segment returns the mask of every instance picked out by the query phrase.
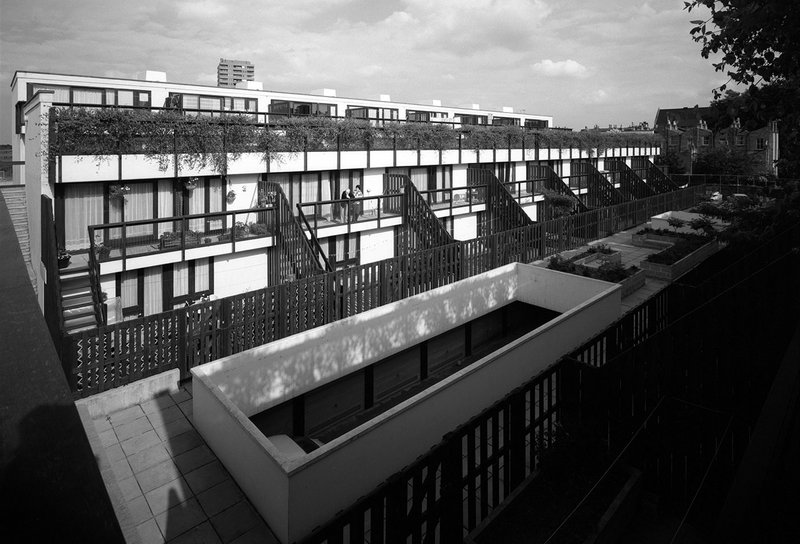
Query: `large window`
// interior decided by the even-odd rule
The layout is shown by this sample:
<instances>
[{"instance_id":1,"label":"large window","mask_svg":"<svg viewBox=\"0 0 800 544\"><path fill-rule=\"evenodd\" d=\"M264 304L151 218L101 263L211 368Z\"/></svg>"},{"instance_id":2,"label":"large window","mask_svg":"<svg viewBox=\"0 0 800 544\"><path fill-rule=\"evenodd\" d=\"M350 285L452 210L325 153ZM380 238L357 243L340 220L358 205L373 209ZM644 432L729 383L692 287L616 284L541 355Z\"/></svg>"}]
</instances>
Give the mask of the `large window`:
<instances>
[{"instance_id":1,"label":"large window","mask_svg":"<svg viewBox=\"0 0 800 544\"><path fill-rule=\"evenodd\" d=\"M346 235L335 236L327 238L328 246L329 261L337 269L350 267L359 265L360 243L360 235L357 233Z\"/></svg>"},{"instance_id":2,"label":"large window","mask_svg":"<svg viewBox=\"0 0 800 544\"><path fill-rule=\"evenodd\" d=\"M421 121L428 122L432 120L440 120L446 118L446 113L442 112L431 111L413 110L407 110L406 115L406 119L410 121Z\"/></svg>"},{"instance_id":3,"label":"large window","mask_svg":"<svg viewBox=\"0 0 800 544\"><path fill-rule=\"evenodd\" d=\"M524 124L525 128L534 129L539 129L548 128L548 120L526 119Z\"/></svg>"},{"instance_id":4,"label":"large window","mask_svg":"<svg viewBox=\"0 0 800 544\"><path fill-rule=\"evenodd\" d=\"M492 121L492 125L499 126L519 126L520 120L516 118L496 116L493 116Z\"/></svg>"},{"instance_id":5,"label":"large window","mask_svg":"<svg viewBox=\"0 0 800 544\"><path fill-rule=\"evenodd\" d=\"M169 93L165 106L177 109L181 109L206 115L211 115L224 111L253 113L257 112L257 99L253 98L234 97L228 96L204 95L185 93Z\"/></svg>"},{"instance_id":6,"label":"large window","mask_svg":"<svg viewBox=\"0 0 800 544\"><path fill-rule=\"evenodd\" d=\"M379 108L355 106L349 106L346 112L346 117L369 120L371 124L380 126L389 121L397 121L399 118L399 110L395 108Z\"/></svg>"},{"instance_id":7,"label":"large window","mask_svg":"<svg viewBox=\"0 0 800 544\"><path fill-rule=\"evenodd\" d=\"M151 92L146 90L128 90L57 85L37 84L31 83L28 88L28 97L41 90L54 90L53 102L85 106L126 106L147 107L151 106Z\"/></svg>"},{"instance_id":8,"label":"large window","mask_svg":"<svg viewBox=\"0 0 800 544\"><path fill-rule=\"evenodd\" d=\"M488 116L482 115L477 115L459 114L455 119L463 125L486 125L488 122Z\"/></svg>"},{"instance_id":9,"label":"large window","mask_svg":"<svg viewBox=\"0 0 800 544\"><path fill-rule=\"evenodd\" d=\"M280 100L272 100L269 106L269 113L272 114L290 116L320 116L335 117L337 114L337 107L333 104L299 102Z\"/></svg>"}]
</instances>

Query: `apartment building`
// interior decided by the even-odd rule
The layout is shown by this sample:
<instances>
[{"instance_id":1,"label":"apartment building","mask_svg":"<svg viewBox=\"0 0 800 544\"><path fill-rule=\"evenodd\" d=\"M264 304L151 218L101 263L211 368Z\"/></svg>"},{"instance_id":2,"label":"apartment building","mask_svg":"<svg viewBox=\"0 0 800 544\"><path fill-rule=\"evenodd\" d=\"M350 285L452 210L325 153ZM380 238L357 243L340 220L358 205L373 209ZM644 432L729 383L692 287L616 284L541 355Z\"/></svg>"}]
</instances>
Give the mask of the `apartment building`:
<instances>
[{"instance_id":1,"label":"apartment building","mask_svg":"<svg viewBox=\"0 0 800 544\"><path fill-rule=\"evenodd\" d=\"M607 205L668 190L654 174L645 182L659 148L642 139L599 151L543 139L532 130L553 125L551 116L459 107L392 102L387 95L376 100L338 97L332 88L306 94L168 83L165 74L148 72L144 80L17 72L11 84L15 104L13 159L25 161L17 179L26 179L33 262L39 262L48 248L41 247L43 208L51 208L54 225L53 245L73 256L62 272L64 285L94 283L95 297L107 312L103 314L64 299L64 311L71 330L154 315L208 298L224 298L307 276L310 270L333 270L376 262L436 245L438 240L467 240L552 217L545 198L549 191L573 198L575 210ZM275 150L224 152L224 162L178 147L141 152L148 144L132 136L110 148L85 139L88 125L101 138L116 130L101 126L126 110L212 124L223 120L255 127L275 140ZM331 137L331 125L347 120L367 137L341 132ZM421 126L436 126L437 144L429 133L408 132ZM478 140L496 131L508 131L489 141ZM39 288L48 281L40 270Z\"/></svg>"},{"instance_id":2,"label":"apartment building","mask_svg":"<svg viewBox=\"0 0 800 544\"><path fill-rule=\"evenodd\" d=\"M217 68L217 86L222 87L234 87L240 82L245 81L254 81L255 77L255 67L250 61L238 60L233 60L221 58Z\"/></svg>"}]
</instances>

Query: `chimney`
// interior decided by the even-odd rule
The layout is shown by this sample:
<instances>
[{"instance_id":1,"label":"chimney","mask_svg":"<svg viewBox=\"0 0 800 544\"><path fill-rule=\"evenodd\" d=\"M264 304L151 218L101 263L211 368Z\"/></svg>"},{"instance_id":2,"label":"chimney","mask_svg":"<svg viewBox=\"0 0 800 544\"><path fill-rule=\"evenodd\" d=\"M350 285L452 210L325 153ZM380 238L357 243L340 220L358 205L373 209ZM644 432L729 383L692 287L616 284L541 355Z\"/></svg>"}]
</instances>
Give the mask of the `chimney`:
<instances>
[{"instance_id":1,"label":"chimney","mask_svg":"<svg viewBox=\"0 0 800 544\"><path fill-rule=\"evenodd\" d=\"M322 88L318 89L312 90L310 94L323 96L328 97L336 97L337 93L335 89L329 88Z\"/></svg>"},{"instance_id":2,"label":"chimney","mask_svg":"<svg viewBox=\"0 0 800 544\"><path fill-rule=\"evenodd\" d=\"M437 99L433 99L432 101L431 99L431 105L437 107L441 107L442 105L441 100Z\"/></svg>"},{"instance_id":3,"label":"chimney","mask_svg":"<svg viewBox=\"0 0 800 544\"><path fill-rule=\"evenodd\" d=\"M166 72L160 71L146 70L144 78L145 81L158 82L167 82L167 77Z\"/></svg>"},{"instance_id":4,"label":"chimney","mask_svg":"<svg viewBox=\"0 0 800 544\"><path fill-rule=\"evenodd\" d=\"M389 94L380 94L379 99L381 101L386 102L390 102L391 100L391 98Z\"/></svg>"}]
</instances>

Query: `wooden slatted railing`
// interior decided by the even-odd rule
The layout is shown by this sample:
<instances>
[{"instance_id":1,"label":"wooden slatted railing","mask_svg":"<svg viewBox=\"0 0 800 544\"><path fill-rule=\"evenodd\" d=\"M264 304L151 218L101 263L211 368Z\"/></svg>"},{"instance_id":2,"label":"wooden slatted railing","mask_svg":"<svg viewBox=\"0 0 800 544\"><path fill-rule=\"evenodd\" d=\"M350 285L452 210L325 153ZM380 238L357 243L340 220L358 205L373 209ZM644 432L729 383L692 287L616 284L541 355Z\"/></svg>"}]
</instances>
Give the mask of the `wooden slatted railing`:
<instances>
[{"instance_id":1,"label":"wooden slatted railing","mask_svg":"<svg viewBox=\"0 0 800 544\"><path fill-rule=\"evenodd\" d=\"M497 178L492 171L480 168L467 168L467 185L471 187L485 186L487 208L486 233L490 234L533 224L533 222L515 199Z\"/></svg>"},{"instance_id":2,"label":"wooden slatted railing","mask_svg":"<svg viewBox=\"0 0 800 544\"><path fill-rule=\"evenodd\" d=\"M645 183L623 160L617 160L605 159L605 167L608 172L609 178L612 184L620 184L619 191L629 200L633 200L640 199L655 195L656 191Z\"/></svg>"},{"instance_id":3,"label":"wooden slatted railing","mask_svg":"<svg viewBox=\"0 0 800 544\"><path fill-rule=\"evenodd\" d=\"M65 337L63 359L75 397L84 397L177 367L188 377L188 369L199 364L421 293L514 262L529 262L569 249L573 249L599 237L643 223L650 216L672 209L684 209L696 203L705 193L705 187L692 187L683 190L531 225L462 242L455 242L373 263L334 272L313 274L251 293L247 293L119 323ZM306 248L310 264L314 264L310 248Z\"/></svg>"},{"instance_id":4,"label":"wooden slatted railing","mask_svg":"<svg viewBox=\"0 0 800 544\"><path fill-rule=\"evenodd\" d=\"M645 176L639 175L646 181L647 185L654 189L655 193L666 193L672 191L677 190L678 186L651 161L646 157L632 157L631 162L632 169L645 172Z\"/></svg>"},{"instance_id":5,"label":"wooden slatted railing","mask_svg":"<svg viewBox=\"0 0 800 544\"><path fill-rule=\"evenodd\" d=\"M292 212L288 200L279 184L274 182L265 182L265 191L275 193L276 221L276 240L278 248L278 252L282 257L276 265L278 267L276 277L280 283L308 277L323 273L324 269L316 257L309 240ZM322 251L318 248L318 252Z\"/></svg>"},{"instance_id":6,"label":"wooden slatted railing","mask_svg":"<svg viewBox=\"0 0 800 544\"><path fill-rule=\"evenodd\" d=\"M587 193L579 195L583 202L590 208L599 208L611 206L625 202L627 199L618 191L609 182L593 165L587 162L580 162L576 161L571 163L570 167L571 177L578 176L586 180Z\"/></svg>"}]
</instances>

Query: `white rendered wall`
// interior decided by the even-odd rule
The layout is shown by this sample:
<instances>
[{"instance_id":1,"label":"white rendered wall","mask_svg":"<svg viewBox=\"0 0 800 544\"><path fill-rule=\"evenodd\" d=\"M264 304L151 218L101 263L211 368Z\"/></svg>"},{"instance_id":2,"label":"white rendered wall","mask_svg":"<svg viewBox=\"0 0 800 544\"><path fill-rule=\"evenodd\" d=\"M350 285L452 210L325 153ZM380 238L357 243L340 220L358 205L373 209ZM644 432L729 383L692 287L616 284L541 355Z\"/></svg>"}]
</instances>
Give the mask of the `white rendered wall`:
<instances>
[{"instance_id":1,"label":"white rendered wall","mask_svg":"<svg viewBox=\"0 0 800 544\"><path fill-rule=\"evenodd\" d=\"M49 182L48 162L41 159L47 156L48 147L47 132L42 130L47 118L47 113L52 105L53 92L40 92L37 98L25 106L26 126L25 139L28 143L24 147L24 159L26 163L24 168L26 195L30 258L34 272L40 308L44 311L44 286L47 281L55 281L51 278L47 278L47 273L41 261L42 254L41 239L42 234L41 215L41 196L45 195L53 199L53 192Z\"/></svg>"},{"instance_id":2,"label":"white rendered wall","mask_svg":"<svg viewBox=\"0 0 800 544\"><path fill-rule=\"evenodd\" d=\"M376 230L365 231L360 234L360 255L359 264L366 264L394 257L394 228L390 227Z\"/></svg>"},{"instance_id":3,"label":"white rendered wall","mask_svg":"<svg viewBox=\"0 0 800 544\"><path fill-rule=\"evenodd\" d=\"M466 214L468 215L454 216L453 219L453 237L457 240L462 241L475 239L477 236L477 214Z\"/></svg>"},{"instance_id":4,"label":"white rendered wall","mask_svg":"<svg viewBox=\"0 0 800 544\"><path fill-rule=\"evenodd\" d=\"M194 404L195 422L203 437L235 477L284 543L299 539L440 441L442 436L534 375L616 319L620 311L620 288L616 285L514 263L474 277L192 369L195 387ZM569 311L470 366L307 455L290 459L282 458L268 440L264 448L276 460L258 459L251 444L265 441L247 417L402 350L505 305L517 299L558 311L567 307ZM277 488L278 497L263 497L264 489ZM563 297L547 291L561 285ZM260 496L250 496L249 487L257 486ZM283 466L283 474L274 470L275 460ZM242 453L246 457L256 464L245 466ZM288 487L288 512L283 492ZM243 432L229 430L238 425Z\"/></svg>"},{"instance_id":5,"label":"white rendered wall","mask_svg":"<svg viewBox=\"0 0 800 544\"><path fill-rule=\"evenodd\" d=\"M267 286L267 264L268 258L264 250L260 252L239 254L233 254L227 257L221 256L214 257L214 294L219 298L261 289Z\"/></svg>"}]
</instances>

